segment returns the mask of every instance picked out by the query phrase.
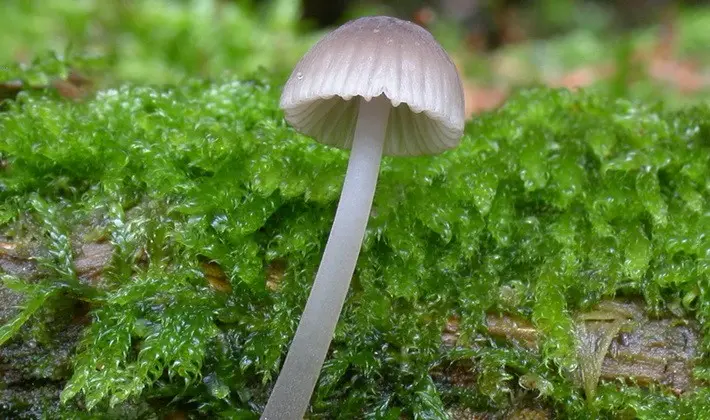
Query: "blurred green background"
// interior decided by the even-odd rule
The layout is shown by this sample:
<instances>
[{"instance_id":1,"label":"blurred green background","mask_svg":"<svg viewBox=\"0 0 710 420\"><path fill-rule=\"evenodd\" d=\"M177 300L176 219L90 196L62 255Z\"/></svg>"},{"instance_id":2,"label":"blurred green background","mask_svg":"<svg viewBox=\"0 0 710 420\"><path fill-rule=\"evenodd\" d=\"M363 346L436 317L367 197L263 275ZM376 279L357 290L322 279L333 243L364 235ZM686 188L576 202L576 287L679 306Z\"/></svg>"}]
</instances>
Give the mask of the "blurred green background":
<instances>
[{"instance_id":1,"label":"blurred green background","mask_svg":"<svg viewBox=\"0 0 710 420\"><path fill-rule=\"evenodd\" d=\"M688 103L707 96L710 60L710 10L703 1L683 2L663 0L603 1L553 0L529 1L477 0L405 1L357 1L285 0L233 1L221 0L37 1L4 1L0 21L0 64L0 81L26 77L31 85L47 83L47 77L66 76L66 70L53 57L86 74L100 86L127 81L150 83L177 83L187 76L213 77L228 72L246 76L262 69L283 80L299 57L328 29L353 17L374 13L395 15L427 26L456 59L469 82L471 112L497 106L511 90L540 83L564 87L596 86L618 96L663 97L673 103ZM35 61L34 72L24 68Z\"/></svg>"}]
</instances>

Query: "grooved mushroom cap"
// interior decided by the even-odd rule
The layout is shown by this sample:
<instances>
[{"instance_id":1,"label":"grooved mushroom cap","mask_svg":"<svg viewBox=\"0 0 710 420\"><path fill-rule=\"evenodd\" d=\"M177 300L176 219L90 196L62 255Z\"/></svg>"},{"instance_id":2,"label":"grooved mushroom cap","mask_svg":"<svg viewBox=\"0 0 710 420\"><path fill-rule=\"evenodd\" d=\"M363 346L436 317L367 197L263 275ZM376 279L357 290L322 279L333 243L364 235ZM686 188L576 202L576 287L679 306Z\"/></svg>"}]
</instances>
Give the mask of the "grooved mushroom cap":
<instances>
[{"instance_id":1,"label":"grooved mushroom cap","mask_svg":"<svg viewBox=\"0 0 710 420\"><path fill-rule=\"evenodd\" d=\"M283 90L280 105L288 122L297 129L322 143L344 149L351 148L358 114L359 96L368 100L384 94L392 104L383 151L385 155L412 155L435 154L457 146L463 133L464 123L464 101L462 85L455 67L448 55L428 31L413 23L390 17L377 16L357 19L349 22L330 33L311 48L296 66Z\"/></svg>"}]
</instances>

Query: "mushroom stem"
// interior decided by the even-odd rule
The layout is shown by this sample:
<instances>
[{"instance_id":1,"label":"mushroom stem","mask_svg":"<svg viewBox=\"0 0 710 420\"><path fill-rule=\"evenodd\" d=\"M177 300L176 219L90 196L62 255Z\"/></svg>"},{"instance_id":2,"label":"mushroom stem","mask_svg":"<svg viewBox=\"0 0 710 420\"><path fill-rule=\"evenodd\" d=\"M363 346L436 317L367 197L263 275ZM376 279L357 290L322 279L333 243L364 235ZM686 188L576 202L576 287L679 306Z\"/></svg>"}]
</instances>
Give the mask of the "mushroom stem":
<instances>
[{"instance_id":1,"label":"mushroom stem","mask_svg":"<svg viewBox=\"0 0 710 420\"><path fill-rule=\"evenodd\" d=\"M351 152L341 195L328 241L308 299L285 361L262 416L261 420L300 420L304 416L334 333L349 287L361 247L374 196L391 105L390 101L383 95L368 101L359 97L359 110Z\"/></svg>"}]
</instances>

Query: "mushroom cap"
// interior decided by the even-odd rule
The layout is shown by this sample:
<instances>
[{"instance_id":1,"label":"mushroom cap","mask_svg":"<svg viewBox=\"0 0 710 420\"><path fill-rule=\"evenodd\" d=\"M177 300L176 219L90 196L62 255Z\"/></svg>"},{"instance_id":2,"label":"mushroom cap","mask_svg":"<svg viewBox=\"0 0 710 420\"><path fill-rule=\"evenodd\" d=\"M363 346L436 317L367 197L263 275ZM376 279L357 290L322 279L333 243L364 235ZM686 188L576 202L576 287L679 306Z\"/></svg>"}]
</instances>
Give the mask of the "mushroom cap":
<instances>
[{"instance_id":1,"label":"mushroom cap","mask_svg":"<svg viewBox=\"0 0 710 420\"><path fill-rule=\"evenodd\" d=\"M351 149L358 113L359 101L353 98L361 97L368 101L381 95L387 96L392 105L382 154L403 156L410 155L435 154L457 146L463 133L465 119L463 88L456 68L449 56L429 32L416 24L391 17L373 16L353 20L331 32L309 50L295 67L283 90L280 103L287 121L299 131L325 144L344 149Z\"/></svg>"}]
</instances>

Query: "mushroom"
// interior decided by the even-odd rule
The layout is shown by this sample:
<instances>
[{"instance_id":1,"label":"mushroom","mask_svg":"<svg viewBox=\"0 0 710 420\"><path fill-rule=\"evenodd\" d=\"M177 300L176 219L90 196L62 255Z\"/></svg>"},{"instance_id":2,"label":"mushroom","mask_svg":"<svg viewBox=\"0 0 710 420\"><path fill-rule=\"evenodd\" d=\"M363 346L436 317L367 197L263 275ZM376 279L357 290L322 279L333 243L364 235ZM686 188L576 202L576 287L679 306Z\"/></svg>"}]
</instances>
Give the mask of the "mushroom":
<instances>
[{"instance_id":1,"label":"mushroom","mask_svg":"<svg viewBox=\"0 0 710 420\"><path fill-rule=\"evenodd\" d=\"M303 419L334 333L356 265L371 208L382 155L407 156L441 153L458 145L464 129L464 99L462 85L452 60L429 32L413 23L390 17L374 16L353 20L331 32L311 48L295 67L283 90L280 103L288 123L301 132L327 145L351 150L343 187L332 227L317 274L294 338L261 419Z\"/></svg>"}]
</instances>

